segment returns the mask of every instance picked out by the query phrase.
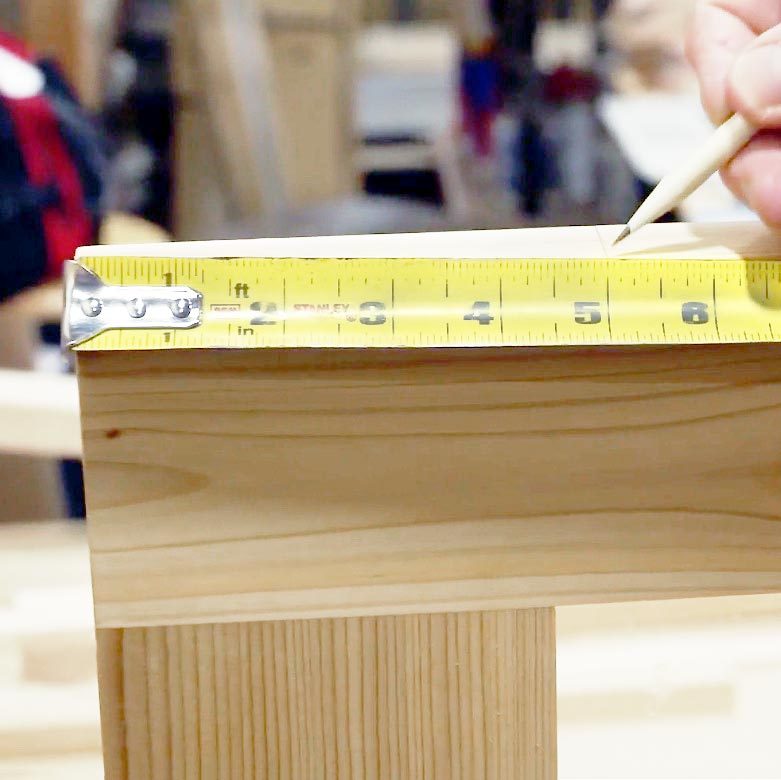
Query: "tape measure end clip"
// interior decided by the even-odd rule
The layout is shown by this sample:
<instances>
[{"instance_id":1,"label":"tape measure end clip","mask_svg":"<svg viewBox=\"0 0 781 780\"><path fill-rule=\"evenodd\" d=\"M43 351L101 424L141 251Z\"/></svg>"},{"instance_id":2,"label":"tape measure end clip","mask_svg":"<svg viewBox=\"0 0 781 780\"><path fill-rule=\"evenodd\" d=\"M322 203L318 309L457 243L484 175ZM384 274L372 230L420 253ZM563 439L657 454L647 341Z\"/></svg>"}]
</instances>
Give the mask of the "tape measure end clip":
<instances>
[{"instance_id":1,"label":"tape measure end clip","mask_svg":"<svg viewBox=\"0 0 781 780\"><path fill-rule=\"evenodd\" d=\"M65 277L64 281L65 299L62 328L62 345L64 349L76 350L94 337L108 330L189 329L201 324L203 305L203 294L189 287L171 286L110 285L106 283L92 270L78 261L68 261L65 266Z\"/></svg>"}]
</instances>

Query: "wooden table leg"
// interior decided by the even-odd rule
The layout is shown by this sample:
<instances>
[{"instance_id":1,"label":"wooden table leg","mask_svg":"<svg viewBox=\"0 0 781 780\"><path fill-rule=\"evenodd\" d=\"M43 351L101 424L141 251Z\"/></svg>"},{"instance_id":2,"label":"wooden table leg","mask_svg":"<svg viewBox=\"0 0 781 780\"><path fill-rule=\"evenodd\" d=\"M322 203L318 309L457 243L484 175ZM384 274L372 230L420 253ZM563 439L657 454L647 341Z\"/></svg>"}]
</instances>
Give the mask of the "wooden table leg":
<instances>
[{"instance_id":1,"label":"wooden table leg","mask_svg":"<svg viewBox=\"0 0 781 780\"><path fill-rule=\"evenodd\" d=\"M507 779L556 777L555 622L552 608L482 612L116 629L102 629L98 634L106 776L109 780L183 778L378 778Z\"/></svg>"}]
</instances>

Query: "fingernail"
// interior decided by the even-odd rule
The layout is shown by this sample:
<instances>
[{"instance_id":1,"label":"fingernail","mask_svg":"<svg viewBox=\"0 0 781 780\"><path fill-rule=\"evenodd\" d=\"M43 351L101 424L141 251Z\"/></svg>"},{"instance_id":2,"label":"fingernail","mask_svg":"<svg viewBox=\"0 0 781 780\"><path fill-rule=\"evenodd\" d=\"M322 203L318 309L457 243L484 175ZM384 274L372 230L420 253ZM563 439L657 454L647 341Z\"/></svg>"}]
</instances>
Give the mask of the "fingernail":
<instances>
[{"instance_id":1,"label":"fingernail","mask_svg":"<svg viewBox=\"0 0 781 780\"><path fill-rule=\"evenodd\" d=\"M739 57L734 64L731 75L732 85L735 93L744 103L747 110L754 113L758 117L774 117L781 112L781 44L768 44L751 49Z\"/></svg>"}]
</instances>

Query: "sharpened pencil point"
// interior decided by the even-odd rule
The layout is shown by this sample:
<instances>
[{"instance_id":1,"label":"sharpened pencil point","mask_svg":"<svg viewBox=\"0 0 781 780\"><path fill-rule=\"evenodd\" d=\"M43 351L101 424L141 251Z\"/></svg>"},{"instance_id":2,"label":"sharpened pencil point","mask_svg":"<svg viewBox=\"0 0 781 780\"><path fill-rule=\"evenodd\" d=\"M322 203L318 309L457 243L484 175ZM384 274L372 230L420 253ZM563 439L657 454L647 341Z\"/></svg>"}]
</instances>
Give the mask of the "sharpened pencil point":
<instances>
[{"instance_id":1,"label":"sharpened pencil point","mask_svg":"<svg viewBox=\"0 0 781 780\"><path fill-rule=\"evenodd\" d=\"M613 247L614 247L623 240L630 235L631 231L629 226L625 226L624 228L618 236L613 243Z\"/></svg>"}]
</instances>

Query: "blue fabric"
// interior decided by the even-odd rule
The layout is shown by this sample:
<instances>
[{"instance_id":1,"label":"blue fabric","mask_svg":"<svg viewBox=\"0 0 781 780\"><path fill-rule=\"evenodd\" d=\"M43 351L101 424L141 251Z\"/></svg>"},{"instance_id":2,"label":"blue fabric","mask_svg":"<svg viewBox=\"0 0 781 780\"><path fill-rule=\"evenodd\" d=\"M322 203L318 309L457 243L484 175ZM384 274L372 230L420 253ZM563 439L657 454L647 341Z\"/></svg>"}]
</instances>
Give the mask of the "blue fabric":
<instances>
[{"instance_id":1,"label":"blue fabric","mask_svg":"<svg viewBox=\"0 0 781 780\"><path fill-rule=\"evenodd\" d=\"M471 57L467 55L463 58L461 68L461 82L462 88L471 108L476 111L495 111L498 107L499 77L499 70L495 61L489 57Z\"/></svg>"},{"instance_id":2,"label":"blue fabric","mask_svg":"<svg viewBox=\"0 0 781 780\"><path fill-rule=\"evenodd\" d=\"M45 194L29 185L23 160L9 112L4 102L0 99L0 301L25 288L38 282L44 274L46 265L46 253L40 207L45 200Z\"/></svg>"}]
</instances>

